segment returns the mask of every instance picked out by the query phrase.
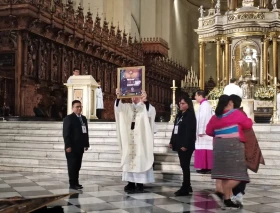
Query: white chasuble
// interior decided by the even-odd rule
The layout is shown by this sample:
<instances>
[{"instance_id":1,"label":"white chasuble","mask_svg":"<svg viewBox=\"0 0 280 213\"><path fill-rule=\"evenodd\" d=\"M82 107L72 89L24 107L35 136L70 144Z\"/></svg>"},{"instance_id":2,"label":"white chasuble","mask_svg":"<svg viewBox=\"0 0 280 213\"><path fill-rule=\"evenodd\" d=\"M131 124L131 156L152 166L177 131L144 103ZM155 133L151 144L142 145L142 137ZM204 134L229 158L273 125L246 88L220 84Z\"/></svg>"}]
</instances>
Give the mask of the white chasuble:
<instances>
[{"instance_id":1,"label":"white chasuble","mask_svg":"<svg viewBox=\"0 0 280 213\"><path fill-rule=\"evenodd\" d=\"M196 150L213 150L213 138L207 135L206 136L205 130L206 132L206 127L209 121L214 114L213 110L209 102L205 100L206 101L203 101L199 107L198 111L196 114L197 124L197 138L195 146ZM198 136L200 134L204 136L200 137Z\"/></svg>"},{"instance_id":2,"label":"white chasuble","mask_svg":"<svg viewBox=\"0 0 280 213\"><path fill-rule=\"evenodd\" d=\"M154 182L154 177L152 168L154 160L153 147L153 131L151 127L149 119L145 104L141 103L136 105L132 104L123 104L120 100L118 106L115 105L115 114L117 131L118 143L120 147L121 157L121 165L123 172L123 180L139 183L145 183ZM134 130L131 130L131 126L132 122L135 122ZM155 115L152 115L153 122L150 122L154 125L154 119Z\"/></svg>"}]
</instances>

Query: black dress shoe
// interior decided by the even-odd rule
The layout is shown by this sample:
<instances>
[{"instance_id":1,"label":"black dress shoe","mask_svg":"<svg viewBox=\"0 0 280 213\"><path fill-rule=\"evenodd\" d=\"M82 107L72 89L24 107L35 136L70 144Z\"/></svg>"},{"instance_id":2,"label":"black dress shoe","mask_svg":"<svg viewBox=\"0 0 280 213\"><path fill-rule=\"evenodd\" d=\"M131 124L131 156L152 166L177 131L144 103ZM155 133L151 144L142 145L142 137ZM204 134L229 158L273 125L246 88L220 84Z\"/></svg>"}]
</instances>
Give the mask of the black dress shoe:
<instances>
[{"instance_id":1,"label":"black dress shoe","mask_svg":"<svg viewBox=\"0 0 280 213\"><path fill-rule=\"evenodd\" d=\"M70 187L68 188L76 190L81 190L83 187L82 186L74 185L70 185Z\"/></svg>"},{"instance_id":2,"label":"black dress shoe","mask_svg":"<svg viewBox=\"0 0 280 213\"><path fill-rule=\"evenodd\" d=\"M135 190L136 188L136 187L135 183L129 182L128 183L124 188L125 193L126 192L130 192Z\"/></svg>"},{"instance_id":3,"label":"black dress shoe","mask_svg":"<svg viewBox=\"0 0 280 213\"><path fill-rule=\"evenodd\" d=\"M193 190L191 186L189 186L189 193L192 193L193 191Z\"/></svg>"},{"instance_id":4,"label":"black dress shoe","mask_svg":"<svg viewBox=\"0 0 280 213\"><path fill-rule=\"evenodd\" d=\"M84 187L80 184L76 185L83 188Z\"/></svg>"},{"instance_id":5,"label":"black dress shoe","mask_svg":"<svg viewBox=\"0 0 280 213\"><path fill-rule=\"evenodd\" d=\"M137 183L136 186L136 193L144 193L144 185L140 183Z\"/></svg>"}]
</instances>

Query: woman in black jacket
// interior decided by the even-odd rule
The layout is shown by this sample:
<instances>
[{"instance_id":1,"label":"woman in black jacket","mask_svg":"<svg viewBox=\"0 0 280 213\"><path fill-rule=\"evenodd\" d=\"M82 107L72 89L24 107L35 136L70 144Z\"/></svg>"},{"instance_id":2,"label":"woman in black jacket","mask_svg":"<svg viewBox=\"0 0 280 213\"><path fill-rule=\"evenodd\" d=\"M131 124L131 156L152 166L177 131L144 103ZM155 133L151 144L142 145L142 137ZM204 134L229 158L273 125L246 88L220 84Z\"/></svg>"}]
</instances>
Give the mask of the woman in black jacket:
<instances>
[{"instance_id":1,"label":"woman in black jacket","mask_svg":"<svg viewBox=\"0 0 280 213\"><path fill-rule=\"evenodd\" d=\"M177 151L180 161L180 165L182 169L183 173L183 182L182 187L174 194L177 196L187 196L192 190L190 179L190 163L192 155L195 149L196 133L196 118L192 101L189 97L182 97L179 104L180 106L180 111L177 115L175 120L174 127L171 138L170 142L169 147L173 149L173 151Z\"/></svg>"}]
</instances>

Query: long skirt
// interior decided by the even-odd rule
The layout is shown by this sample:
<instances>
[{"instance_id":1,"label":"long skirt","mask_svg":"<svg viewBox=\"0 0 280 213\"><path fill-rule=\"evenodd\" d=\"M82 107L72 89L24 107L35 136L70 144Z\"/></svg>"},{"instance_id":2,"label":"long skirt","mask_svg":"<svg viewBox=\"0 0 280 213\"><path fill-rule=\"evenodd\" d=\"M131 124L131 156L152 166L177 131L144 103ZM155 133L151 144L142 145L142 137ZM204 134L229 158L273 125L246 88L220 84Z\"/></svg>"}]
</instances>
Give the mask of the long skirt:
<instances>
[{"instance_id":1,"label":"long skirt","mask_svg":"<svg viewBox=\"0 0 280 213\"><path fill-rule=\"evenodd\" d=\"M240 138L214 138L213 147L213 167L211 175L212 179L235 180L240 181L249 182L249 177L247 171L246 161L245 160L244 143L240 142Z\"/></svg>"}]
</instances>

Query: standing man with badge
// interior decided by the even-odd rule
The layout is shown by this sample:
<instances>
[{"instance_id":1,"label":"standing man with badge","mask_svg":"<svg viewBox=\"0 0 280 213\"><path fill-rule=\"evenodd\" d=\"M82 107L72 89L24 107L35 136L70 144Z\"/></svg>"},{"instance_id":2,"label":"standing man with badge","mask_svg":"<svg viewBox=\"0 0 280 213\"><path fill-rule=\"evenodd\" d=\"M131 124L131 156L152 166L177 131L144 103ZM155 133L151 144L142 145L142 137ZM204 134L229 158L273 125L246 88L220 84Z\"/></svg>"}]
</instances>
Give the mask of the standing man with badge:
<instances>
[{"instance_id":1,"label":"standing man with badge","mask_svg":"<svg viewBox=\"0 0 280 213\"><path fill-rule=\"evenodd\" d=\"M72 103L72 107L73 113L65 117L63 124L63 135L65 146L65 152L67 161L69 181L70 187L72 189L78 190L84 188L79 183L79 173L81 166L82 162L83 152L88 150L89 146L88 126L86 117L82 115L82 106L80 100L74 100Z\"/></svg>"},{"instance_id":2,"label":"standing man with badge","mask_svg":"<svg viewBox=\"0 0 280 213\"><path fill-rule=\"evenodd\" d=\"M186 196L193 191L191 186L190 173L190 163L192 155L195 149L196 133L196 119L193 105L192 100L188 97L182 97L179 104L180 106L180 110L176 117L172 134L169 146L174 151L178 152L178 156L180 161L180 165L182 169L183 173L183 181L182 186L179 190L175 192L175 196Z\"/></svg>"}]
</instances>

